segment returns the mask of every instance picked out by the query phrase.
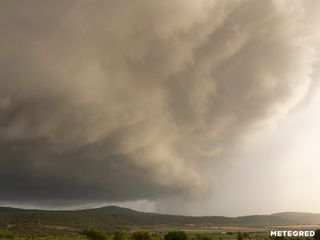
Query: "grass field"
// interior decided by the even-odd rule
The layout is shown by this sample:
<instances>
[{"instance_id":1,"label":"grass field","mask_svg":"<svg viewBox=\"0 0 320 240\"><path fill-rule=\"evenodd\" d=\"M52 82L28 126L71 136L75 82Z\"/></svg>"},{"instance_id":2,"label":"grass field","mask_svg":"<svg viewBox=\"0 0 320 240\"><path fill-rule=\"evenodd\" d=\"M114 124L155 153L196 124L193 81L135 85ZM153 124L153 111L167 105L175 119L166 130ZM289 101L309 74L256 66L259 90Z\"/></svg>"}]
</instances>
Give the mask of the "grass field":
<instances>
[{"instance_id":1,"label":"grass field","mask_svg":"<svg viewBox=\"0 0 320 240\"><path fill-rule=\"evenodd\" d=\"M289 238L270 238L270 230L313 230L320 229L320 225L299 225L277 226L198 226L194 225L174 226L158 225L160 226L132 226L129 228L124 228L120 229L122 235L122 239L116 239L114 233L119 231L119 229L115 229L111 230L107 228L98 230L101 234L102 237L98 238L91 237L78 230L65 233L64 231L69 229L62 226L47 226L44 228L38 228L34 226L28 231L15 232L13 226L12 229L6 229L0 230L0 239L17 240L166 240L165 235L169 232L173 232L178 231L186 233L187 237L186 239L176 239L179 240L225 240L229 239L240 240L253 240L282 239L280 240L289 239L301 240L304 239L314 239L312 238L305 238L301 237ZM143 232L148 234L149 238L134 238L133 235L137 232ZM46 228L50 229L54 229L54 231L48 231Z\"/></svg>"},{"instance_id":2,"label":"grass field","mask_svg":"<svg viewBox=\"0 0 320 240\"><path fill-rule=\"evenodd\" d=\"M226 240L230 239L237 240L258 240L277 239L281 240L290 239L300 240L309 239L314 239L312 238L304 237L286 238L282 237L278 238L270 237L269 229L265 228L234 227L218 227L207 229L204 228L200 229L191 228L181 229L164 228L166 227L152 229L140 228L137 227L136 229L129 232L121 232L121 238L117 238L115 234L106 233L104 230L93 230L98 231L101 236L97 235L93 236L89 236L84 234L80 234L71 236L56 235L46 236L40 236L36 235L32 236L17 236L7 230L0 230L0 239L17 240L168 240L166 237L167 232L174 231L184 232L186 235L186 239L169 239L170 240ZM135 237L133 233L145 233L147 237ZM287 229L293 228L295 226L287 226L286 230Z\"/></svg>"},{"instance_id":3,"label":"grass field","mask_svg":"<svg viewBox=\"0 0 320 240\"><path fill-rule=\"evenodd\" d=\"M208 235L206 239L215 240L237 240L241 239L246 240L246 239L251 240L260 240L277 239L281 240L290 239L299 240L310 239L314 239L312 238L305 238L301 237L297 238L271 238L268 233L264 233L261 232L257 233L248 233L247 237L243 238L239 238L238 234L237 233L227 234L223 234L217 233ZM40 237L35 236L31 237L15 237L15 240L88 240L88 238L84 236L56 236ZM188 239L192 240L196 240L199 238L196 236L190 235L189 234ZM156 238L152 238L152 240L156 240L163 239L162 237L154 237ZM110 236L105 239L108 240L113 240L112 236ZM7 239L5 238L0 238L3 239Z\"/></svg>"}]
</instances>

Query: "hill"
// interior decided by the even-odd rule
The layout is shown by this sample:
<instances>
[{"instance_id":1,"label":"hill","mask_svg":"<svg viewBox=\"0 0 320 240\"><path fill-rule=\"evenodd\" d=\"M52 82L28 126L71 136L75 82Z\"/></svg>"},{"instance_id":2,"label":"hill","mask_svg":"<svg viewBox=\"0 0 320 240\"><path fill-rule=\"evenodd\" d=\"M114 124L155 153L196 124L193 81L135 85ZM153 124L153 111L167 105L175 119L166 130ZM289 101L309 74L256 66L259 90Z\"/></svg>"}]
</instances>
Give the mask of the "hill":
<instances>
[{"instance_id":1,"label":"hill","mask_svg":"<svg viewBox=\"0 0 320 240\"><path fill-rule=\"evenodd\" d=\"M108 207L80 210L61 211L39 210L30 210L4 207L0 207L0 227L9 227L15 232L24 235L31 233L40 233L44 235L59 233L77 233L84 229L93 227L106 229L127 228L138 226L157 226L161 225L166 226L180 227L193 225L194 226L260 226L310 224L320 224L320 214L286 212L288 213L280 213L269 215L258 215L238 217L208 216L199 217L172 215L140 212L131 209L114 206L106 206Z\"/></svg>"}]
</instances>

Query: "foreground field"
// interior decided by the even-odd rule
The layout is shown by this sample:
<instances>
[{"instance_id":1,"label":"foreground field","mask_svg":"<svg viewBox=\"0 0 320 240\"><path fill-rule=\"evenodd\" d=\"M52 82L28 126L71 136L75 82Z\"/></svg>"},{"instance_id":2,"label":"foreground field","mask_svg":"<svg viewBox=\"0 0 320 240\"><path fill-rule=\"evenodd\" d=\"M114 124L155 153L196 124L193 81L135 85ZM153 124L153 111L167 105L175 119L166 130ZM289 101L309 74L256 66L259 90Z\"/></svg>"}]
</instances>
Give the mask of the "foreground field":
<instances>
[{"instance_id":1,"label":"foreground field","mask_svg":"<svg viewBox=\"0 0 320 240\"><path fill-rule=\"evenodd\" d=\"M318 239L320 238L302 237L270 237L270 232L265 229L263 230L261 227L260 231L249 231L253 229L242 227L244 228L237 227L239 228L227 229L232 230L242 230L241 232L229 231L228 232L215 230L210 232L204 230L200 230L192 229L194 230L187 229L187 231L181 231L163 232L139 230L131 232L116 231L112 234L108 233L103 230L90 229L82 232L81 234L72 236L63 236L59 235L42 237L37 235L29 236L16 236L11 232L7 230L0 230L0 239L9 240L230 240L266 240L270 239L277 240L275 239L282 240L290 239L301 240L307 240Z\"/></svg>"}]
</instances>

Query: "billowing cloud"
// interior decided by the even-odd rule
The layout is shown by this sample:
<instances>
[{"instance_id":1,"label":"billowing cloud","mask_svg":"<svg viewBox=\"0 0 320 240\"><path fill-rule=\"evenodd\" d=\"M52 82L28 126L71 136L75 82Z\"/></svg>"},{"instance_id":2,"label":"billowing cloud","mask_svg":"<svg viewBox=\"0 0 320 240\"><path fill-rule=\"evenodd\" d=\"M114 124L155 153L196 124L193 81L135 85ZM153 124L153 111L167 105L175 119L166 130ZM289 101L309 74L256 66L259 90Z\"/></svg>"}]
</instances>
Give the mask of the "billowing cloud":
<instances>
[{"instance_id":1,"label":"billowing cloud","mask_svg":"<svg viewBox=\"0 0 320 240\"><path fill-rule=\"evenodd\" d=\"M284 115L305 97L312 82L310 78L315 57L313 43L310 39L313 29L306 28L304 1L278 1L248 0L244 1L204 0L193 1L189 0L153 1L146 0L70 1L64 2L7 0L0 3L1 36L0 41L0 201L46 201L51 199L84 201L125 201L143 199L155 199L176 195L186 197L206 194L211 191L210 169L214 169L217 162L221 165L226 154L231 151L248 132L265 122Z\"/></svg>"}]
</instances>

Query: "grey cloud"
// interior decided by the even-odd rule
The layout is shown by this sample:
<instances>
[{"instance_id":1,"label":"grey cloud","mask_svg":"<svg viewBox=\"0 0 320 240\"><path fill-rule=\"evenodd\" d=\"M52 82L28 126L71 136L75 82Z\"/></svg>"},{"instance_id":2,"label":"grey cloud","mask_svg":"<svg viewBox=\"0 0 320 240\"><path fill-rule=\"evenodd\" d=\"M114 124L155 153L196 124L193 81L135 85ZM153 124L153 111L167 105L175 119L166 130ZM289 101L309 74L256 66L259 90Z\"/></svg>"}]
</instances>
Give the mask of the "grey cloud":
<instances>
[{"instance_id":1,"label":"grey cloud","mask_svg":"<svg viewBox=\"0 0 320 240\"><path fill-rule=\"evenodd\" d=\"M11 0L1 2L0 96L0 201L46 201L52 199L89 201L122 201L142 199L156 199L168 196L202 196L211 191L210 176L207 171L215 168L215 161L224 161L224 157L252 129L269 120L285 114L304 98L312 81L310 77L315 56L312 42L307 40L304 22L303 1L206 1L149 1L145 0L131 1L71 1L52 4L48 1L30 1L25 3Z\"/></svg>"}]
</instances>

